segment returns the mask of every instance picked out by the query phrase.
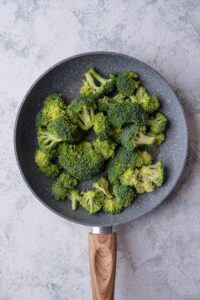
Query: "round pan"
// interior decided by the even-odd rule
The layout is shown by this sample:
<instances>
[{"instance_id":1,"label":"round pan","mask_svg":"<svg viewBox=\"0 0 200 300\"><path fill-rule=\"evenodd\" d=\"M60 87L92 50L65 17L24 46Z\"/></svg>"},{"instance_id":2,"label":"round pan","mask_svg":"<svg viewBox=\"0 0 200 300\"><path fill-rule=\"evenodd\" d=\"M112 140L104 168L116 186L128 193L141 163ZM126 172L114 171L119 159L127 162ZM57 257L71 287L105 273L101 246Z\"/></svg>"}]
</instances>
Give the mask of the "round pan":
<instances>
[{"instance_id":1,"label":"round pan","mask_svg":"<svg viewBox=\"0 0 200 300\"><path fill-rule=\"evenodd\" d=\"M181 175L186 161L188 148L188 133L187 124L181 104L167 82L154 70L149 66L142 62L134 58L121 54L106 52L93 52L74 56L60 62L45 72L32 86L25 96L17 116L15 131L15 149L17 161L24 179L31 190L40 201L54 212L71 221L92 226L109 226L118 225L132 220L148 212L160 204L163 200L167 198L176 185ZM35 117L42 105L44 98L51 93L57 92L61 92L67 104L73 99L78 96L80 87L85 73L90 67L94 67L105 76L111 73L115 73L126 70L134 70L139 73L142 83L147 89L149 93L155 93L161 101L162 105L162 110L168 117L170 124L167 133L166 141L160 147L155 156L155 160L161 159L166 167L166 176L165 183L162 187L158 188L152 193L147 193L138 197L133 205L125 210L120 214L112 216L103 212L95 215L90 215L80 207L76 212L71 211L71 201L61 202L55 200L50 192L52 181L41 174L34 162L34 151L37 146L35 127ZM84 188L91 187L90 182L84 182Z\"/></svg>"}]
</instances>

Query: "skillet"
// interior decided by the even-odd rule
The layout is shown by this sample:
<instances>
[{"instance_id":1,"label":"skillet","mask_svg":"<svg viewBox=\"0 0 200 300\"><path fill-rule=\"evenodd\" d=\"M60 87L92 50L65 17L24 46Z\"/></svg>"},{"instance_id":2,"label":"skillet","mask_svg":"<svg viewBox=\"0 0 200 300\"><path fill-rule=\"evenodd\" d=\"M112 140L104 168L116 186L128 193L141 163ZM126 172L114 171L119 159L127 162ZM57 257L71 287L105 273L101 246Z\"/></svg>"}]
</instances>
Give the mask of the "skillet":
<instances>
[{"instance_id":1,"label":"skillet","mask_svg":"<svg viewBox=\"0 0 200 300\"><path fill-rule=\"evenodd\" d=\"M166 81L162 78L160 74L146 64L134 58L125 55L112 52L92 52L74 56L66 59L53 66L40 76L31 87L25 96L20 107L16 120L15 133L14 138L16 159L22 175L26 183L33 193L43 204L54 212L68 220L93 227L93 233L89 234L89 254L93 293L93 299L114 299L114 287L116 260L116 233L112 232L112 226L124 224L148 212L163 202L170 194L177 184L180 178L186 162L188 147L188 133L187 124L183 109L178 99ZM127 70L133 70L139 73L142 84L146 87L149 93L156 94L161 101L162 105L162 110L167 116L169 120L169 126L166 140L159 148L159 152L154 153L157 160L161 159L166 167L165 183L161 188L157 188L153 193L147 193L138 197L134 204L126 209L121 213L113 216L102 212L96 215L90 215L84 210L80 208L75 212L71 210L71 205L70 201L64 202L55 201L50 191L52 181L41 174L34 162L34 157L33 153L37 146L35 130L35 117L40 108L45 97L52 93L59 92L63 95L65 102L68 103L78 95L84 74L90 67L94 67L101 73L106 76L110 73L116 73ZM91 181L86 181L83 185L84 188L91 187Z\"/></svg>"}]
</instances>

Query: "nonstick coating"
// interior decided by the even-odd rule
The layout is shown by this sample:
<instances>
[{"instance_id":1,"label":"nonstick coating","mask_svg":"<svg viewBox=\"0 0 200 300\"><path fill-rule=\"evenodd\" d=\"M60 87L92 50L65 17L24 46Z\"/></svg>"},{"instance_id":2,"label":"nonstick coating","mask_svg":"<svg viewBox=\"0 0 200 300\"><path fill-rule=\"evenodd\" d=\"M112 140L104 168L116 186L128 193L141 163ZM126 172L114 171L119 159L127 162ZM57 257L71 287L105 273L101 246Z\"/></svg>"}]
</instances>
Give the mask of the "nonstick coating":
<instances>
[{"instance_id":1,"label":"nonstick coating","mask_svg":"<svg viewBox=\"0 0 200 300\"><path fill-rule=\"evenodd\" d=\"M15 143L16 157L22 174L29 187L38 199L49 208L63 217L72 221L86 225L97 226L108 226L120 224L130 221L146 213L154 208L162 202L172 191L176 185L181 175L186 161L188 145L188 134L187 125L181 104L172 90L165 80L154 70L149 66L138 60L122 54L103 52L97 52L78 55L67 59L55 65L46 72L35 82L26 95L19 110L16 123L15 134ZM84 209L80 208L74 212L71 209L71 201L61 202L55 200L52 196L50 190L52 181L41 174L34 162L34 152L37 146L35 127L35 117L42 105L43 99L51 93L57 92L61 92L67 104L74 98L78 96L84 74L90 67L94 67L103 74L115 73L126 70L136 70L140 75L141 81L150 93L155 93L162 102L162 111L166 114L169 119L170 124L167 133L167 137L164 143L155 154L156 160L161 159L166 167L166 182L161 188L157 188L153 193L147 193L138 197L133 205L125 210L120 214L113 216L102 212L96 215L89 215ZM91 187L90 182L85 182L84 188Z\"/></svg>"}]
</instances>

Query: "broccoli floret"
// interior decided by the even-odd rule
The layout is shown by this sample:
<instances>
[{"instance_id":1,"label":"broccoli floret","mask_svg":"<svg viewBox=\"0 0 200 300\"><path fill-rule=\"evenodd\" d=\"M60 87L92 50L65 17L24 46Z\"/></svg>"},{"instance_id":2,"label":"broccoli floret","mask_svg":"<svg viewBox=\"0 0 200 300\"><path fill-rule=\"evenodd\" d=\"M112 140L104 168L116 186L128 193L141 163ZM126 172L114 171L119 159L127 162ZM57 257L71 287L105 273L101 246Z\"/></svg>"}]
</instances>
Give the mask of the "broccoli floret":
<instances>
[{"instance_id":1,"label":"broccoli floret","mask_svg":"<svg viewBox=\"0 0 200 300\"><path fill-rule=\"evenodd\" d=\"M52 163L51 164L52 156L50 153L46 153L46 152L40 149L38 149L35 153L35 162L39 168L42 173L48 177L54 177L58 175L60 171L57 165Z\"/></svg>"},{"instance_id":2,"label":"broccoli floret","mask_svg":"<svg viewBox=\"0 0 200 300\"><path fill-rule=\"evenodd\" d=\"M72 122L76 124L82 129L86 131L92 127L93 126L93 122L94 112L96 108L96 106L95 102L93 98L86 98L83 97L75 99L68 105L67 110L67 112Z\"/></svg>"},{"instance_id":3,"label":"broccoli floret","mask_svg":"<svg viewBox=\"0 0 200 300\"><path fill-rule=\"evenodd\" d=\"M46 126L50 123L49 122L53 121L62 116L66 113L66 109L67 107L60 94L51 94L45 99L42 111L41 121L40 122L42 121L42 125Z\"/></svg>"},{"instance_id":4,"label":"broccoli floret","mask_svg":"<svg viewBox=\"0 0 200 300\"><path fill-rule=\"evenodd\" d=\"M101 210L103 206L105 196L104 195L102 192L95 190L89 190L81 192L81 197L80 195L79 201L83 208L90 214L94 214Z\"/></svg>"},{"instance_id":5,"label":"broccoli floret","mask_svg":"<svg viewBox=\"0 0 200 300\"><path fill-rule=\"evenodd\" d=\"M97 140L93 141L93 144L96 151L103 156L104 159L106 160L113 157L115 153L116 144L111 142L110 140L106 140L102 141L99 139L95 139Z\"/></svg>"},{"instance_id":6,"label":"broccoli floret","mask_svg":"<svg viewBox=\"0 0 200 300\"><path fill-rule=\"evenodd\" d=\"M36 150L35 155L35 162L38 166L39 168L43 168L49 165L51 161L52 157L48 154L42 150L41 149L37 149L39 150Z\"/></svg>"},{"instance_id":7,"label":"broccoli floret","mask_svg":"<svg viewBox=\"0 0 200 300\"><path fill-rule=\"evenodd\" d=\"M121 142L123 146L129 150L132 150L137 147L145 145L152 145L154 142L155 144L155 137L151 136L149 136L145 133L145 129L146 130L144 126L139 126L135 124L134 124L127 126L123 131L121 135Z\"/></svg>"},{"instance_id":8,"label":"broccoli floret","mask_svg":"<svg viewBox=\"0 0 200 300\"><path fill-rule=\"evenodd\" d=\"M100 177L97 181L93 183L93 187L102 192L108 197L112 198L112 196L109 190L109 183L104 177Z\"/></svg>"},{"instance_id":9,"label":"broccoli floret","mask_svg":"<svg viewBox=\"0 0 200 300\"><path fill-rule=\"evenodd\" d=\"M164 142L165 138L165 134L163 133L159 133L161 134L156 135L156 144L160 145L160 144Z\"/></svg>"},{"instance_id":10,"label":"broccoli floret","mask_svg":"<svg viewBox=\"0 0 200 300\"><path fill-rule=\"evenodd\" d=\"M40 168L40 171L46 176L51 178L55 177L59 175L60 171L59 167L56 164L52 163L46 166L47 167Z\"/></svg>"},{"instance_id":11,"label":"broccoli floret","mask_svg":"<svg viewBox=\"0 0 200 300\"><path fill-rule=\"evenodd\" d=\"M82 138L83 136L83 132L78 126L71 123L69 119L66 115L63 116L49 123L48 128L47 126L48 131L58 138L60 138L61 141L72 144L78 143Z\"/></svg>"},{"instance_id":12,"label":"broccoli floret","mask_svg":"<svg viewBox=\"0 0 200 300\"><path fill-rule=\"evenodd\" d=\"M163 184L164 178L164 169L163 165L161 161L160 161L155 164L147 166L145 166L141 167L139 173L139 177L143 177L142 178L147 180L151 182L155 185L157 186L161 186Z\"/></svg>"},{"instance_id":13,"label":"broccoli floret","mask_svg":"<svg viewBox=\"0 0 200 300\"><path fill-rule=\"evenodd\" d=\"M129 186L124 186L120 184L117 184L113 186L113 192L117 200L121 201L121 204L122 202L124 208L126 208L130 206L133 202L133 199L135 195L134 190Z\"/></svg>"},{"instance_id":14,"label":"broccoli floret","mask_svg":"<svg viewBox=\"0 0 200 300\"><path fill-rule=\"evenodd\" d=\"M160 112L158 112L154 115L156 116L153 116L149 119L148 124L150 127L150 132L152 132L154 134L159 134L164 132L166 128L167 124L167 119L165 115Z\"/></svg>"},{"instance_id":15,"label":"broccoli floret","mask_svg":"<svg viewBox=\"0 0 200 300\"><path fill-rule=\"evenodd\" d=\"M125 186L135 186L138 182L138 178L139 170L137 168L133 169L129 168L121 175L120 180L121 184Z\"/></svg>"},{"instance_id":16,"label":"broccoli floret","mask_svg":"<svg viewBox=\"0 0 200 300\"><path fill-rule=\"evenodd\" d=\"M50 132L46 129L39 129L37 133L37 135L38 143L42 150L43 150L47 152L51 152L59 143L63 141L61 137L60 137L55 133Z\"/></svg>"},{"instance_id":17,"label":"broccoli floret","mask_svg":"<svg viewBox=\"0 0 200 300\"><path fill-rule=\"evenodd\" d=\"M73 189L77 184L77 180L71 176L67 173L66 172L59 175L59 176L53 184L52 187L52 193L56 200L66 200L69 192L69 190Z\"/></svg>"},{"instance_id":18,"label":"broccoli floret","mask_svg":"<svg viewBox=\"0 0 200 300\"><path fill-rule=\"evenodd\" d=\"M97 99L98 98L104 95L106 95L110 93L113 89L115 86L115 77L112 75L110 75L108 79L103 78L100 74L96 72L94 68L90 68L88 72L85 73L86 80L84 80L83 85L80 90L80 94L83 96L87 96L85 97L91 96Z\"/></svg>"},{"instance_id":19,"label":"broccoli floret","mask_svg":"<svg viewBox=\"0 0 200 300\"><path fill-rule=\"evenodd\" d=\"M165 138L165 134L164 133L156 134L150 132L149 134L148 132L148 136L156 138L155 139L155 144L159 145L164 142Z\"/></svg>"},{"instance_id":20,"label":"broccoli floret","mask_svg":"<svg viewBox=\"0 0 200 300\"><path fill-rule=\"evenodd\" d=\"M160 103L156 96L154 95L151 96L149 95L144 87L139 87L139 88L136 93L137 94L130 97L131 102L140 104L144 110L148 113L152 113L158 110L160 106Z\"/></svg>"},{"instance_id":21,"label":"broccoli floret","mask_svg":"<svg viewBox=\"0 0 200 300\"><path fill-rule=\"evenodd\" d=\"M127 71L121 73L117 76L116 81L117 90L123 95L129 97L134 94L136 90L140 85L139 81L138 80L138 74L132 71Z\"/></svg>"},{"instance_id":22,"label":"broccoli floret","mask_svg":"<svg viewBox=\"0 0 200 300\"><path fill-rule=\"evenodd\" d=\"M80 193L76 190L70 190L67 195L69 196L67 197L71 200L72 204L72 210L76 210L77 209L77 205L80 199Z\"/></svg>"},{"instance_id":23,"label":"broccoli floret","mask_svg":"<svg viewBox=\"0 0 200 300\"><path fill-rule=\"evenodd\" d=\"M140 151L138 152L140 157L142 161L142 165L141 166L145 165L143 166L150 165L152 162L152 156L146 151Z\"/></svg>"},{"instance_id":24,"label":"broccoli floret","mask_svg":"<svg viewBox=\"0 0 200 300\"><path fill-rule=\"evenodd\" d=\"M135 103L131 103L125 102L127 103L121 103L111 104L109 105L108 114L108 119L111 124L117 127L121 128L124 124L133 123L137 124L138 125L144 125L146 124L148 119L147 115L139 104Z\"/></svg>"},{"instance_id":25,"label":"broccoli floret","mask_svg":"<svg viewBox=\"0 0 200 300\"><path fill-rule=\"evenodd\" d=\"M113 159L110 160L107 167L108 179L112 184L118 183L119 181L120 176L129 168L136 168L137 166L141 166L142 162L142 160L138 152L134 151L130 151L124 148L124 147L120 147L122 148L119 148L116 154Z\"/></svg>"},{"instance_id":26,"label":"broccoli floret","mask_svg":"<svg viewBox=\"0 0 200 300\"><path fill-rule=\"evenodd\" d=\"M59 147L59 162L62 167L67 170L68 173L79 180L86 180L91 178L94 176L98 175L102 170L104 165L104 161L105 161L101 154L98 153L94 148L92 143L88 142L81 142L80 144L76 145L61 144Z\"/></svg>"},{"instance_id":27,"label":"broccoli floret","mask_svg":"<svg viewBox=\"0 0 200 300\"><path fill-rule=\"evenodd\" d=\"M121 142L121 136L123 129L121 128L116 127L112 126L111 126L109 130L109 134L108 135L112 141L116 142L114 143L120 144Z\"/></svg>"},{"instance_id":28,"label":"broccoli floret","mask_svg":"<svg viewBox=\"0 0 200 300\"><path fill-rule=\"evenodd\" d=\"M121 200L115 198L113 199L109 197L105 197L103 207L104 211L110 214L116 214L122 211L123 209L123 204Z\"/></svg>"},{"instance_id":29,"label":"broccoli floret","mask_svg":"<svg viewBox=\"0 0 200 300\"><path fill-rule=\"evenodd\" d=\"M119 93L117 94L113 97L112 98L107 96L102 97L104 98L97 99L97 105L98 111L103 112L107 112L108 109L110 104L120 103L124 103L125 99L125 97L121 94Z\"/></svg>"},{"instance_id":30,"label":"broccoli floret","mask_svg":"<svg viewBox=\"0 0 200 300\"><path fill-rule=\"evenodd\" d=\"M107 116L106 117L103 113L99 113L95 115L94 114L93 123L93 127L94 131L97 135L100 140L104 140L108 138L109 125L108 121Z\"/></svg>"}]
</instances>

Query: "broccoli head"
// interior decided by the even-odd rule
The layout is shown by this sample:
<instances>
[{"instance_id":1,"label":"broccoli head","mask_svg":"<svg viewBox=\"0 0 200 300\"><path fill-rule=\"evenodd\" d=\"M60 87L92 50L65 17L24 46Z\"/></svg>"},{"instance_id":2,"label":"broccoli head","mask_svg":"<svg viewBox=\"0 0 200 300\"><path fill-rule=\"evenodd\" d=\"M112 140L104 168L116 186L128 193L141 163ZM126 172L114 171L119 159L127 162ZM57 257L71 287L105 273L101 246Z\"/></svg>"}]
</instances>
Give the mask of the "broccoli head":
<instances>
[{"instance_id":1,"label":"broccoli head","mask_svg":"<svg viewBox=\"0 0 200 300\"><path fill-rule=\"evenodd\" d=\"M39 123L41 123L43 126L47 126L49 123L49 122L53 121L62 116L66 113L66 109L67 107L60 94L55 94L57 93L49 95L46 99L45 99L42 111L42 114L40 118L38 115L38 119L40 119L40 122L38 120L38 124Z\"/></svg>"},{"instance_id":2,"label":"broccoli head","mask_svg":"<svg viewBox=\"0 0 200 300\"><path fill-rule=\"evenodd\" d=\"M73 190L76 185L77 185L77 180L71 176L68 173L64 172L66 173L61 173L57 179L55 181L52 186L52 193L56 200L66 200L69 192L72 188Z\"/></svg>"},{"instance_id":3,"label":"broccoli head","mask_svg":"<svg viewBox=\"0 0 200 300\"><path fill-rule=\"evenodd\" d=\"M102 192L108 197L112 198L112 196L109 190L109 183L104 177L100 177L97 181L93 183L93 187L98 190Z\"/></svg>"},{"instance_id":4,"label":"broccoli head","mask_svg":"<svg viewBox=\"0 0 200 300\"><path fill-rule=\"evenodd\" d=\"M97 140L93 141L93 145L97 153L101 154L104 159L106 160L113 157L115 153L116 144L111 142L110 140L105 140L101 141L100 139L95 139Z\"/></svg>"},{"instance_id":5,"label":"broccoli head","mask_svg":"<svg viewBox=\"0 0 200 300\"><path fill-rule=\"evenodd\" d=\"M125 97L121 94L119 93L117 94L113 97L104 96L103 98L97 99L97 105L98 111L103 112L107 112L108 109L110 104L120 103L124 103L125 99Z\"/></svg>"},{"instance_id":6,"label":"broccoli head","mask_svg":"<svg viewBox=\"0 0 200 300\"><path fill-rule=\"evenodd\" d=\"M155 95L150 96L147 92L145 88L140 86L136 93L136 95L131 96L131 102L140 104L144 110L145 111L148 113L152 113L158 110L160 106L160 102L159 101Z\"/></svg>"},{"instance_id":7,"label":"broccoli head","mask_svg":"<svg viewBox=\"0 0 200 300\"><path fill-rule=\"evenodd\" d=\"M152 132L154 134L159 134L164 132L166 128L167 124L167 119L165 115L160 112L157 112L156 114L149 119L148 124L150 127L150 132Z\"/></svg>"},{"instance_id":8,"label":"broccoli head","mask_svg":"<svg viewBox=\"0 0 200 300\"><path fill-rule=\"evenodd\" d=\"M139 170L137 168L133 169L129 168L121 175L120 180L121 184L125 186L135 186L138 182L138 176Z\"/></svg>"},{"instance_id":9,"label":"broccoli head","mask_svg":"<svg viewBox=\"0 0 200 300\"><path fill-rule=\"evenodd\" d=\"M152 162L152 156L146 151L138 151L138 153L140 157L142 162L141 166L143 166L150 165Z\"/></svg>"},{"instance_id":10,"label":"broccoli head","mask_svg":"<svg viewBox=\"0 0 200 300\"><path fill-rule=\"evenodd\" d=\"M121 136L123 129L121 128L116 127L112 126L110 126L109 131L108 137L109 136L111 140L118 144L122 143L121 142Z\"/></svg>"},{"instance_id":11,"label":"broccoli head","mask_svg":"<svg viewBox=\"0 0 200 300\"><path fill-rule=\"evenodd\" d=\"M94 131L100 140L104 140L107 139L108 132L109 130L109 126L107 116L105 116L102 112L95 115L94 114L93 121L93 127Z\"/></svg>"},{"instance_id":12,"label":"broccoli head","mask_svg":"<svg viewBox=\"0 0 200 300\"><path fill-rule=\"evenodd\" d=\"M124 208L126 208L130 206L133 202L133 199L135 195L134 190L129 186L124 186L120 184L117 184L113 186L113 192L117 200L121 201L121 204L122 202Z\"/></svg>"},{"instance_id":13,"label":"broccoli head","mask_svg":"<svg viewBox=\"0 0 200 300\"><path fill-rule=\"evenodd\" d=\"M160 161L155 164L147 166L145 166L141 167L139 174L139 176L147 180L151 181L154 185L159 186L161 186L163 184L164 178L164 170L163 163Z\"/></svg>"},{"instance_id":14,"label":"broccoli head","mask_svg":"<svg viewBox=\"0 0 200 300\"><path fill-rule=\"evenodd\" d=\"M134 123L138 125L145 125L147 122L147 115L139 104L135 103L132 103L127 102L123 103L109 104L108 115L108 119L111 124L116 127L120 128L124 125L130 123Z\"/></svg>"},{"instance_id":15,"label":"broccoli head","mask_svg":"<svg viewBox=\"0 0 200 300\"><path fill-rule=\"evenodd\" d=\"M65 115L49 123L48 127L47 128L49 132L53 134L53 136L58 138L61 141L72 144L79 143L83 136L83 131L76 125L72 124L67 115Z\"/></svg>"},{"instance_id":16,"label":"broccoli head","mask_svg":"<svg viewBox=\"0 0 200 300\"><path fill-rule=\"evenodd\" d=\"M101 210L103 206L105 196L104 195L102 192L95 190L88 190L86 191L82 191L80 196L79 201L82 207L90 214L94 214Z\"/></svg>"},{"instance_id":17,"label":"broccoli head","mask_svg":"<svg viewBox=\"0 0 200 300\"><path fill-rule=\"evenodd\" d=\"M76 210L77 208L77 203L79 202L80 198L80 193L76 190L72 189L74 190L70 190L67 195L70 200L71 200L72 204L72 210Z\"/></svg>"},{"instance_id":18,"label":"broccoli head","mask_svg":"<svg viewBox=\"0 0 200 300\"><path fill-rule=\"evenodd\" d=\"M95 102L93 98L88 98L83 97L75 99L68 105L67 110L67 112L72 122L76 124L82 129L86 131L92 127L93 126L93 122L94 112L96 108L96 106Z\"/></svg>"},{"instance_id":19,"label":"broccoli head","mask_svg":"<svg viewBox=\"0 0 200 300\"><path fill-rule=\"evenodd\" d=\"M121 142L123 146L129 150L132 150L137 147L145 145L152 145L154 142L155 144L155 137L151 136L148 136L145 132L146 128L143 126L139 126L135 124L133 124L128 126L123 130L123 131L121 135Z\"/></svg>"},{"instance_id":20,"label":"broccoli head","mask_svg":"<svg viewBox=\"0 0 200 300\"><path fill-rule=\"evenodd\" d=\"M60 172L59 168L56 164L52 163L51 164L52 156L50 153L47 153L41 149L38 149L35 153L35 162L39 168L42 173L48 177L53 177L57 176Z\"/></svg>"},{"instance_id":21,"label":"broccoli head","mask_svg":"<svg viewBox=\"0 0 200 300\"><path fill-rule=\"evenodd\" d=\"M159 145L165 141L165 134L164 133L156 134L150 132L149 131L148 136L156 138L155 139L155 144Z\"/></svg>"},{"instance_id":22,"label":"broccoli head","mask_svg":"<svg viewBox=\"0 0 200 300\"><path fill-rule=\"evenodd\" d=\"M96 99L101 97L101 96L109 94L114 88L115 86L115 77L112 75L110 75L108 79L104 78L93 68L91 68L85 74L86 80L84 80L83 85L80 90L80 94L83 96L89 97L91 96L95 98Z\"/></svg>"},{"instance_id":23,"label":"broccoli head","mask_svg":"<svg viewBox=\"0 0 200 300\"><path fill-rule=\"evenodd\" d=\"M136 167L141 165L142 164L142 160L138 152L134 151L130 151L124 148L125 147L120 147L122 148L119 148L116 154L113 159L112 159L108 162L107 171L108 175L108 179L110 182L110 183L114 184L118 183L121 175L129 168L136 168Z\"/></svg>"},{"instance_id":24,"label":"broccoli head","mask_svg":"<svg viewBox=\"0 0 200 300\"><path fill-rule=\"evenodd\" d=\"M86 180L91 178L94 176L98 175L102 170L104 165L104 161L105 161L101 154L96 151L92 143L88 142L81 142L80 144L76 145L61 144L59 147L59 162L62 167L67 170L68 173L79 180Z\"/></svg>"},{"instance_id":25,"label":"broccoli head","mask_svg":"<svg viewBox=\"0 0 200 300\"><path fill-rule=\"evenodd\" d=\"M44 129L40 128L37 133L37 135L38 143L41 149L47 152L53 152L53 151L58 144L63 141L62 138L55 133L50 132L46 129Z\"/></svg>"},{"instance_id":26,"label":"broccoli head","mask_svg":"<svg viewBox=\"0 0 200 300\"><path fill-rule=\"evenodd\" d=\"M109 197L105 197L104 201L103 206L104 211L110 214L115 214L120 213L123 209L123 204L121 200L115 198L113 199Z\"/></svg>"},{"instance_id":27,"label":"broccoli head","mask_svg":"<svg viewBox=\"0 0 200 300\"><path fill-rule=\"evenodd\" d=\"M128 71L120 73L117 77L116 80L116 82L117 90L123 95L129 97L135 93L136 89L138 89L138 88L140 84L138 80L138 74L132 71Z\"/></svg>"}]
</instances>

